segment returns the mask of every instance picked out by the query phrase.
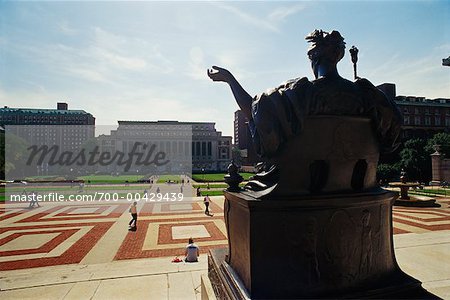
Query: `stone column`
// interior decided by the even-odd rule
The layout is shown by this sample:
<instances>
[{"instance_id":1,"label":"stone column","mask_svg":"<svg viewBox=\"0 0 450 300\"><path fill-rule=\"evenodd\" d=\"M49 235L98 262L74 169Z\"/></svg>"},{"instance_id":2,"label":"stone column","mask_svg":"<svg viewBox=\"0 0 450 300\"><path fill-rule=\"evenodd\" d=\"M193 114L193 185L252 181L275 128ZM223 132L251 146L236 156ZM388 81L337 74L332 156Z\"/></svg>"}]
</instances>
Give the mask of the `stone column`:
<instances>
[{"instance_id":1,"label":"stone column","mask_svg":"<svg viewBox=\"0 0 450 300\"><path fill-rule=\"evenodd\" d=\"M440 152L440 145L435 145L435 151L432 155L431 153L432 169L432 178L431 185L440 185L442 181L442 166L443 158L441 153Z\"/></svg>"}]
</instances>

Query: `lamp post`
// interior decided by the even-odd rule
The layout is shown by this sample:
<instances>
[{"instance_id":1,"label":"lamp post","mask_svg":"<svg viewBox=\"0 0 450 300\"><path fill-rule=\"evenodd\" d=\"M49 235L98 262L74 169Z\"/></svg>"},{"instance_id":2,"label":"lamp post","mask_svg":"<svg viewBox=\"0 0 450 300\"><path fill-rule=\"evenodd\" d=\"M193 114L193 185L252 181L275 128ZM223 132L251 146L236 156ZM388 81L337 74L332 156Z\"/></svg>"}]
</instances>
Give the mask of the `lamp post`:
<instances>
[{"instance_id":1,"label":"lamp post","mask_svg":"<svg viewBox=\"0 0 450 300\"><path fill-rule=\"evenodd\" d=\"M351 60L353 64L354 74L354 79L356 80L358 78L357 75L357 69L358 53L359 51L357 47L353 46L349 50L351 56Z\"/></svg>"}]
</instances>

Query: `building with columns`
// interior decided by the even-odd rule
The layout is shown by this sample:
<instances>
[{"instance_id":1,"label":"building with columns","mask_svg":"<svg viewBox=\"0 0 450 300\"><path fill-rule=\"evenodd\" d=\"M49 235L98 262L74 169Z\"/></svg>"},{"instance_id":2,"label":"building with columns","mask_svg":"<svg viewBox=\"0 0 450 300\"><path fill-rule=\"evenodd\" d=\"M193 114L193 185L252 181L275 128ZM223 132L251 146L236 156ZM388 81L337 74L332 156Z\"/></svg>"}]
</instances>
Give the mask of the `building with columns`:
<instances>
[{"instance_id":1,"label":"building with columns","mask_svg":"<svg viewBox=\"0 0 450 300\"><path fill-rule=\"evenodd\" d=\"M190 122L168 121L118 121L119 126L108 135L99 135L98 140L101 151L118 151L129 152L136 142L142 144L155 145L157 150L165 153L171 160L171 164L164 167L167 169L159 171L174 172L186 172L187 167L194 172L203 172L226 171L231 159L231 154L232 138L229 136L222 136L222 132L215 130L215 123L211 122ZM187 162L191 165L186 166Z\"/></svg>"}]
</instances>

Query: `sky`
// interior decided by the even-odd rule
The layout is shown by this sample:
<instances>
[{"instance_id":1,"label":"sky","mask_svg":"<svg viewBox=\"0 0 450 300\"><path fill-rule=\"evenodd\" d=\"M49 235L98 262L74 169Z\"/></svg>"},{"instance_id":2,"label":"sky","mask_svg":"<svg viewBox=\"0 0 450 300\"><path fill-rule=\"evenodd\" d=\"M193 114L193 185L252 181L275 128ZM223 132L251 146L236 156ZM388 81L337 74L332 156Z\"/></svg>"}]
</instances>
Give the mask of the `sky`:
<instances>
[{"instance_id":1,"label":"sky","mask_svg":"<svg viewBox=\"0 0 450 300\"><path fill-rule=\"evenodd\" d=\"M68 102L70 109L81 109L94 114L97 125L116 125L118 120L139 120L144 121L167 120L216 122L216 130L232 136L234 112L238 107L226 83L211 82L205 71L213 65L224 67L231 71L249 94L256 95L293 78L307 77L312 81L313 75L306 54L308 45L303 38L315 29L327 31L338 30L345 39L347 46L346 54L338 65L341 76L352 80L353 72L348 49L354 45L359 48L358 75L368 79L375 85L387 82L396 84L397 95L410 95L431 98L450 98L450 67L442 67L442 59L450 56L450 1L426 1L228 1L222 2L206 1L76 2L18 2L0 1L0 106L56 109L56 102Z\"/></svg>"}]
</instances>

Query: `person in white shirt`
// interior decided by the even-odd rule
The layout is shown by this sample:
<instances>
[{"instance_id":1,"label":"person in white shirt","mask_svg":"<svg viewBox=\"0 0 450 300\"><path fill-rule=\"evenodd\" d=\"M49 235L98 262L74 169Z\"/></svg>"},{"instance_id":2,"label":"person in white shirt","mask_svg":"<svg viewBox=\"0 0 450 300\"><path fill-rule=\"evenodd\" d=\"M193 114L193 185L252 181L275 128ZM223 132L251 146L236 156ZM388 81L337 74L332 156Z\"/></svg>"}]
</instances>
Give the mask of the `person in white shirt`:
<instances>
[{"instance_id":1,"label":"person in white shirt","mask_svg":"<svg viewBox=\"0 0 450 300\"><path fill-rule=\"evenodd\" d=\"M137 215L138 217L137 210L137 206L136 208L137 203L135 200L131 206L129 210L129 211L131 214L132 218L129 223L129 231L136 231L137 229Z\"/></svg>"},{"instance_id":2,"label":"person in white shirt","mask_svg":"<svg viewBox=\"0 0 450 300\"><path fill-rule=\"evenodd\" d=\"M208 215L210 214L209 209L210 199L208 195L207 194L204 198L205 210L205 214Z\"/></svg>"},{"instance_id":3,"label":"person in white shirt","mask_svg":"<svg viewBox=\"0 0 450 300\"><path fill-rule=\"evenodd\" d=\"M199 253L199 248L194 242L192 238L189 238L188 243L185 250L185 261L188 262L196 262L198 261Z\"/></svg>"}]
</instances>

